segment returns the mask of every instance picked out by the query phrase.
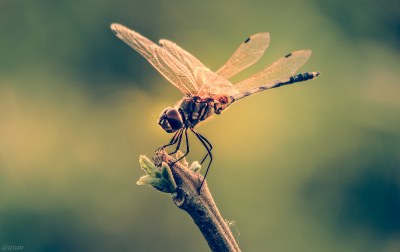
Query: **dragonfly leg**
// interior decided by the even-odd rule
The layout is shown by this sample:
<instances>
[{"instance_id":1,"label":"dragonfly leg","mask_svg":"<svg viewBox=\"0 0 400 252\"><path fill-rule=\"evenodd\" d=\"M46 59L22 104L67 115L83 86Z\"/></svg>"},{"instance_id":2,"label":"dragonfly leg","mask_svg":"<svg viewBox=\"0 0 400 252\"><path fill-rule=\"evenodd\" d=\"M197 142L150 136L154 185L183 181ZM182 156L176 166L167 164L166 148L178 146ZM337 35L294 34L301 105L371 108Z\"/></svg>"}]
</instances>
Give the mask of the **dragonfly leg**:
<instances>
[{"instance_id":1,"label":"dragonfly leg","mask_svg":"<svg viewBox=\"0 0 400 252\"><path fill-rule=\"evenodd\" d=\"M180 147L183 134L181 133L183 133L183 129L179 130L180 133L179 134L177 144L175 151L174 151L170 153L167 154L170 155L174 154L178 151Z\"/></svg>"},{"instance_id":2,"label":"dragonfly leg","mask_svg":"<svg viewBox=\"0 0 400 252\"><path fill-rule=\"evenodd\" d=\"M185 134L186 144L186 153L182 156L173 162L173 164L174 164L182 159L188 155L190 150L189 147L189 141L188 139L187 128L183 129L183 130Z\"/></svg>"},{"instance_id":3,"label":"dragonfly leg","mask_svg":"<svg viewBox=\"0 0 400 252\"><path fill-rule=\"evenodd\" d=\"M156 150L156 151L170 146L175 144L178 140L179 133L180 135L182 132L182 130L180 130L176 132L173 137L168 144L162 146Z\"/></svg>"},{"instance_id":4,"label":"dragonfly leg","mask_svg":"<svg viewBox=\"0 0 400 252\"><path fill-rule=\"evenodd\" d=\"M207 146L203 144L206 148L208 150L207 153L202 160L200 164L202 165L206 159L213 148L213 145L202 135L195 130L193 129L191 129L194 134L196 134L197 137L203 139L205 143L209 144L208 145L208 149Z\"/></svg>"},{"instance_id":5,"label":"dragonfly leg","mask_svg":"<svg viewBox=\"0 0 400 252\"><path fill-rule=\"evenodd\" d=\"M200 164L203 164L209 154L210 154L210 158L212 159L211 154L212 148L213 150L213 145L202 135L198 133L198 136L201 138L208 144L209 148L208 150L209 150L205 156L202 160Z\"/></svg>"},{"instance_id":6,"label":"dragonfly leg","mask_svg":"<svg viewBox=\"0 0 400 252\"><path fill-rule=\"evenodd\" d=\"M207 151L207 155L204 157L202 163L209 154L210 158L210 162L209 162L203 179L201 183L199 188L198 189L199 194L203 185L209 170L211 164L213 160L212 154L211 152L212 146L210 142L203 136L199 133L193 129L190 130L197 136L197 137L206 149Z\"/></svg>"}]
</instances>

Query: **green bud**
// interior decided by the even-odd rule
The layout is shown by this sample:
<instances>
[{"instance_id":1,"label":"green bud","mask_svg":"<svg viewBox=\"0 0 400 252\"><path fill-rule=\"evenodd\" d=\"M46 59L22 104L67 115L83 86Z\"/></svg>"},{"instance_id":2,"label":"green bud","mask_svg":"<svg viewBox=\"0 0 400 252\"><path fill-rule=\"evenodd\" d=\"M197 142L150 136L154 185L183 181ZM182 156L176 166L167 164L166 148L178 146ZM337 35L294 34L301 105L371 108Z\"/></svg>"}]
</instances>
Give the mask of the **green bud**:
<instances>
[{"instance_id":1,"label":"green bud","mask_svg":"<svg viewBox=\"0 0 400 252\"><path fill-rule=\"evenodd\" d=\"M145 171L146 175L142 176L137 182L138 185L150 185L160 191L168 193L175 193L177 186L175 182L171 171L169 166L163 162L161 168L156 167L152 161L142 154L139 159L139 163L143 171Z\"/></svg>"},{"instance_id":2,"label":"green bud","mask_svg":"<svg viewBox=\"0 0 400 252\"><path fill-rule=\"evenodd\" d=\"M195 172L199 172L201 168L201 165L197 162L199 161L194 161L189 168L190 169Z\"/></svg>"}]
</instances>

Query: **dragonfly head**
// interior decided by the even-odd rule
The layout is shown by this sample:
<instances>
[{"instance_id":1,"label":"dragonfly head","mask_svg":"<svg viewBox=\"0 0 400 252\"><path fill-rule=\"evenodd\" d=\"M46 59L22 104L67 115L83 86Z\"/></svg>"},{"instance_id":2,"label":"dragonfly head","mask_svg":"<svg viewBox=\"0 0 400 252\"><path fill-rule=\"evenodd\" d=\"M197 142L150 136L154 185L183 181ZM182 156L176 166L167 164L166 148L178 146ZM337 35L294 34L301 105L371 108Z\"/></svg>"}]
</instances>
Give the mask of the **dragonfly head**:
<instances>
[{"instance_id":1,"label":"dragonfly head","mask_svg":"<svg viewBox=\"0 0 400 252\"><path fill-rule=\"evenodd\" d=\"M168 107L160 115L158 123L166 132L171 133L175 132L183 127L183 122L182 117L178 109L174 108Z\"/></svg>"}]
</instances>

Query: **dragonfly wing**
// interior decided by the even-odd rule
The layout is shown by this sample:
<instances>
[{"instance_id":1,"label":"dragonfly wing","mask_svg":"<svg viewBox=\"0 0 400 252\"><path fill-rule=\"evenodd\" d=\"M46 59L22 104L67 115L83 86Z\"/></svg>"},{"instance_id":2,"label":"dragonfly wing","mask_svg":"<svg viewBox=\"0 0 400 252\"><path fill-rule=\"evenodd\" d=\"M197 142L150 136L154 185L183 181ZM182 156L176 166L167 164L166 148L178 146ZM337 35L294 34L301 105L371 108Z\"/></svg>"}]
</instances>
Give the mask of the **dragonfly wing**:
<instances>
[{"instance_id":1,"label":"dragonfly wing","mask_svg":"<svg viewBox=\"0 0 400 252\"><path fill-rule=\"evenodd\" d=\"M186 66L184 65L166 50L138 33L119 24L112 24L111 29L116 35L118 37L144 57L151 64L170 82L184 94L195 94L198 88L195 81Z\"/></svg>"},{"instance_id":2,"label":"dragonfly wing","mask_svg":"<svg viewBox=\"0 0 400 252\"><path fill-rule=\"evenodd\" d=\"M195 80L196 92L195 94L199 96L206 96L210 94L216 94L225 89L233 87L233 84L228 81L224 78L213 72L208 68L199 60L188 52L183 49L174 43L168 40L164 39L159 42L162 46L166 50L172 55L183 65L187 68L190 73L191 77Z\"/></svg>"},{"instance_id":3,"label":"dragonfly wing","mask_svg":"<svg viewBox=\"0 0 400 252\"><path fill-rule=\"evenodd\" d=\"M233 84L216 73L212 72L205 72L207 73L202 73L205 77L206 78L206 82L201 86L198 92L199 97L200 96L206 96L210 94L222 94L224 89L225 90L229 89L232 95L240 93L236 91Z\"/></svg>"},{"instance_id":4,"label":"dragonfly wing","mask_svg":"<svg viewBox=\"0 0 400 252\"><path fill-rule=\"evenodd\" d=\"M196 93L200 87L206 80L206 76L204 76L206 72L211 72L203 63L191 54L183 49L173 42L163 39L158 42L164 48L172 55L182 64L187 68L195 82L195 87Z\"/></svg>"},{"instance_id":5,"label":"dragonfly wing","mask_svg":"<svg viewBox=\"0 0 400 252\"><path fill-rule=\"evenodd\" d=\"M266 33L260 33L253 35L244 41L230 58L216 73L226 79L229 79L241 71L257 62L261 57L264 53L267 48L268 48L270 39L269 33L265 32Z\"/></svg>"},{"instance_id":6,"label":"dragonfly wing","mask_svg":"<svg viewBox=\"0 0 400 252\"><path fill-rule=\"evenodd\" d=\"M311 50L300 50L288 54L275 62L260 72L253 75L249 78L237 84L232 88L229 88L223 91L227 94L233 95L238 93L236 92L243 93L249 91L262 86L266 88L270 88L289 78L303 65L307 62L311 54Z\"/></svg>"}]
</instances>

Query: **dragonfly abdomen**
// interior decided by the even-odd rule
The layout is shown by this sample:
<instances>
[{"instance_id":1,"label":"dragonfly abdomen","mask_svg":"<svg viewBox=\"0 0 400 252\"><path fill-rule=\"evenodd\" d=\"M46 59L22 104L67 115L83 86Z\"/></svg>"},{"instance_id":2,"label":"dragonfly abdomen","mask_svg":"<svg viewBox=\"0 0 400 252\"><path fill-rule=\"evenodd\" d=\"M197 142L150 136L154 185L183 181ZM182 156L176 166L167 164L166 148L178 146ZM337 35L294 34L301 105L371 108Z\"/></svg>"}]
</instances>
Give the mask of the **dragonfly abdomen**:
<instances>
[{"instance_id":1,"label":"dragonfly abdomen","mask_svg":"<svg viewBox=\"0 0 400 252\"><path fill-rule=\"evenodd\" d=\"M269 84L264 85L245 92L238 94L234 96L234 100L238 100L251 95L265 90L274 88L295 83L310 80L315 78L321 73L317 72L307 72L292 76L285 81Z\"/></svg>"},{"instance_id":2,"label":"dragonfly abdomen","mask_svg":"<svg viewBox=\"0 0 400 252\"><path fill-rule=\"evenodd\" d=\"M313 79L319 75L321 73L317 72L304 72L306 73L297 74L299 75L291 76L289 79L289 81L283 82L281 82L276 85L270 88L273 88L289 84L293 84L297 82L300 82Z\"/></svg>"}]
</instances>

